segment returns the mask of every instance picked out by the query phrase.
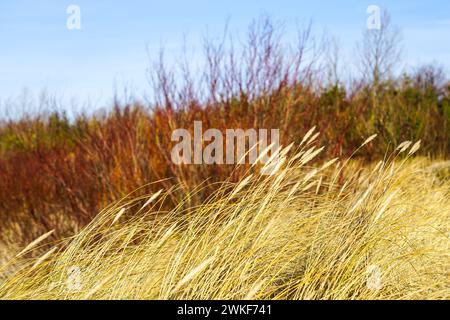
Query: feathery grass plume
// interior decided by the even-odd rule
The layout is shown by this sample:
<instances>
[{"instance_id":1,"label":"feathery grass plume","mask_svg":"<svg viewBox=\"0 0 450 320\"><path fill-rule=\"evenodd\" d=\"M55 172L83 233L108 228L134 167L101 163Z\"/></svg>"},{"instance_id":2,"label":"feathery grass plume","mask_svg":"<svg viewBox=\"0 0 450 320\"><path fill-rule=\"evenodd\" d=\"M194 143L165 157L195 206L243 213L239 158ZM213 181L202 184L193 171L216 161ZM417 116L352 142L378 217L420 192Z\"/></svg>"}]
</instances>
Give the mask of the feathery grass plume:
<instances>
[{"instance_id":1,"label":"feathery grass plume","mask_svg":"<svg viewBox=\"0 0 450 320\"><path fill-rule=\"evenodd\" d=\"M234 189L230 195L229 198L233 198L234 194L235 195L243 188L249 183L253 175L251 173L250 175L241 181Z\"/></svg>"},{"instance_id":2,"label":"feathery grass plume","mask_svg":"<svg viewBox=\"0 0 450 320\"><path fill-rule=\"evenodd\" d=\"M113 224L118 221L121 216L125 213L126 209L127 208L121 208L114 218L111 224Z\"/></svg>"},{"instance_id":3,"label":"feathery grass plume","mask_svg":"<svg viewBox=\"0 0 450 320\"><path fill-rule=\"evenodd\" d=\"M268 153L275 144L275 142L272 142L271 144L262 150L260 150L259 154L255 161L252 165L253 166L260 162Z\"/></svg>"},{"instance_id":4,"label":"feathery grass plume","mask_svg":"<svg viewBox=\"0 0 450 320\"><path fill-rule=\"evenodd\" d=\"M261 174L269 175L273 175L277 173L286 161L287 158L284 156L280 156L276 161L272 161L264 165L264 166L261 170Z\"/></svg>"},{"instance_id":5,"label":"feathery grass plume","mask_svg":"<svg viewBox=\"0 0 450 320\"><path fill-rule=\"evenodd\" d=\"M157 198L158 198L158 196L162 193L163 189L160 189L160 190L153 194L144 204L141 208L140 210L143 210L145 208Z\"/></svg>"},{"instance_id":6,"label":"feathery grass plume","mask_svg":"<svg viewBox=\"0 0 450 320\"><path fill-rule=\"evenodd\" d=\"M314 185L318 182L314 181L305 186L302 190L305 191L309 190L310 188L314 186Z\"/></svg>"},{"instance_id":7,"label":"feathery grass plume","mask_svg":"<svg viewBox=\"0 0 450 320\"><path fill-rule=\"evenodd\" d=\"M331 160L322 165L323 166L319 169L322 171L324 170L339 160L339 158L335 158Z\"/></svg>"},{"instance_id":8,"label":"feathery grass plume","mask_svg":"<svg viewBox=\"0 0 450 320\"><path fill-rule=\"evenodd\" d=\"M398 146L396 150L400 150L399 152L401 153L407 150L412 143L411 141L405 141L403 142Z\"/></svg>"},{"instance_id":9,"label":"feathery grass plume","mask_svg":"<svg viewBox=\"0 0 450 320\"><path fill-rule=\"evenodd\" d=\"M31 269L35 269L38 266L49 257L59 248L56 247L54 247L40 257L38 259L33 265L31 268Z\"/></svg>"},{"instance_id":10,"label":"feathery grass plume","mask_svg":"<svg viewBox=\"0 0 450 320\"><path fill-rule=\"evenodd\" d=\"M421 140L420 140L416 142L411 148L408 154L408 155L412 155L413 154L418 150L419 150L421 144Z\"/></svg>"},{"instance_id":11,"label":"feathery grass plume","mask_svg":"<svg viewBox=\"0 0 450 320\"><path fill-rule=\"evenodd\" d=\"M307 141L310 136L312 135L316 128L316 126L313 126L305 135L300 143L300 145L304 145L302 144Z\"/></svg>"},{"instance_id":12,"label":"feathery grass plume","mask_svg":"<svg viewBox=\"0 0 450 320\"><path fill-rule=\"evenodd\" d=\"M269 166L275 159L279 160L278 159L280 156L280 154L283 149L282 145L281 147L280 145L271 155L265 164L265 166Z\"/></svg>"},{"instance_id":13,"label":"feathery grass plume","mask_svg":"<svg viewBox=\"0 0 450 320\"><path fill-rule=\"evenodd\" d=\"M376 215L373 221L374 224L381 216L385 211L390 203L394 197L398 192L398 190L396 190L389 194L389 195L387 199L385 200L380 209Z\"/></svg>"},{"instance_id":14,"label":"feathery grass plume","mask_svg":"<svg viewBox=\"0 0 450 320\"><path fill-rule=\"evenodd\" d=\"M18 253L16 257L19 257L29 251L36 246L41 242L47 238L54 233L55 230L52 230L44 234L37 238L25 247L22 251Z\"/></svg>"},{"instance_id":15,"label":"feathery grass plume","mask_svg":"<svg viewBox=\"0 0 450 320\"><path fill-rule=\"evenodd\" d=\"M383 162L385 161L380 160L375 166L372 171L372 173L376 172L378 170L382 169L385 163Z\"/></svg>"},{"instance_id":16,"label":"feathery grass plume","mask_svg":"<svg viewBox=\"0 0 450 320\"><path fill-rule=\"evenodd\" d=\"M308 150L305 154L304 153L300 159L300 165L303 165L307 163L313 159L320 153L324 150L324 147L322 147L312 152L313 148L309 149L312 151L308 153Z\"/></svg>"},{"instance_id":17,"label":"feathery grass plume","mask_svg":"<svg viewBox=\"0 0 450 320\"><path fill-rule=\"evenodd\" d=\"M303 180L304 183L308 182L309 180L317 174L319 170L315 168L316 169L314 169L307 173Z\"/></svg>"},{"instance_id":18,"label":"feathery grass plume","mask_svg":"<svg viewBox=\"0 0 450 320\"><path fill-rule=\"evenodd\" d=\"M214 257L210 257L197 266L184 276L175 287L172 292L173 293L177 292L180 288L193 279L201 273L208 265L214 261Z\"/></svg>"},{"instance_id":19,"label":"feathery grass plume","mask_svg":"<svg viewBox=\"0 0 450 320\"><path fill-rule=\"evenodd\" d=\"M373 134L373 135L366 139L361 146L362 147L364 146L373 140L377 137L377 134Z\"/></svg>"},{"instance_id":20,"label":"feathery grass plume","mask_svg":"<svg viewBox=\"0 0 450 320\"><path fill-rule=\"evenodd\" d=\"M320 134L320 132L315 133L307 142L306 145L309 145L315 141Z\"/></svg>"}]
</instances>

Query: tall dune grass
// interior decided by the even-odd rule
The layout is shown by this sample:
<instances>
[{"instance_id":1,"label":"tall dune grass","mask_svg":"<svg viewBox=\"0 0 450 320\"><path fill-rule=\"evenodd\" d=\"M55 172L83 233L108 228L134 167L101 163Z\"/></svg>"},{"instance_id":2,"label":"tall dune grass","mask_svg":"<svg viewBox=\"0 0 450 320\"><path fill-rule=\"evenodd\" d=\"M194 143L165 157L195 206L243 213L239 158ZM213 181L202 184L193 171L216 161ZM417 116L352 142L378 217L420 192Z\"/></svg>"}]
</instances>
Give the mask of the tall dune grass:
<instances>
[{"instance_id":1,"label":"tall dune grass","mask_svg":"<svg viewBox=\"0 0 450 320\"><path fill-rule=\"evenodd\" d=\"M129 196L105 209L89 224L73 237L49 246L45 235L3 266L0 293L1 299L450 299L450 184L446 170L448 163L434 164L424 158L411 159L421 143L405 142L390 156L376 164L363 164L359 161L335 159L311 166L312 158L320 152L317 146L303 142L298 148L288 147L280 152L281 164L275 174L268 176L258 175L259 168L251 168L240 182L225 181L202 205L192 205L190 199L204 186L200 186L192 193L187 193L174 209L166 212L164 204L178 187L145 196ZM27 255L45 244L48 251L37 258L31 259Z\"/></svg>"},{"instance_id":2,"label":"tall dune grass","mask_svg":"<svg viewBox=\"0 0 450 320\"><path fill-rule=\"evenodd\" d=\"M190 192L191 196L184 206L191 207L203 203L225 179L236 184L250 167L226 165L178 166L171 161L171 151L175 143L171 139L172 132L181 127L193 133L193 121L201 121L204 129L218 129L223 133L228 129L279 129L281 144L300 143L302 137L314 124L322 133L317 142L327 147L318 157L348 157L359 145L363 138L375 132L379 134L377 144L372 144L356 156L374 161L382 159L388 150L405 140L423 140L421 154L436 158L450 156L450 84L448 75L435 64L407 71L400 76L381 79L376 85L353 73L349 82L346 77L330 80L327 75L330 67L324 64L330 44L316 39L310 26L298 29L298 37L283 38L283 27L263 17L251 24L244 37L232 34L206 41L200 65L190 63L189 52L176 63L167 64L163 54L151 60L149 72L152 87L145 102L126 96L121 103L119 98L102 113L79 114L71 118L61 112L32 114L18 117L17 109L29 110L29 101L17 99L10 107L16 117L10 120L0 119L0 248L0 261L10 255L8 251L18 250L49 230L56 230L50 236L52 240L75 234L95 217L102 208L145 184L135 196L155 193L162 188L170 190L163 210L171 210ZM58 100L43 96L36 104L40 108L67 110L68 106L60 106ZM191 192L206 180L210 182L195 194ZM356 68L345 66L349 71Z\"/></svg>"}]
</instances>

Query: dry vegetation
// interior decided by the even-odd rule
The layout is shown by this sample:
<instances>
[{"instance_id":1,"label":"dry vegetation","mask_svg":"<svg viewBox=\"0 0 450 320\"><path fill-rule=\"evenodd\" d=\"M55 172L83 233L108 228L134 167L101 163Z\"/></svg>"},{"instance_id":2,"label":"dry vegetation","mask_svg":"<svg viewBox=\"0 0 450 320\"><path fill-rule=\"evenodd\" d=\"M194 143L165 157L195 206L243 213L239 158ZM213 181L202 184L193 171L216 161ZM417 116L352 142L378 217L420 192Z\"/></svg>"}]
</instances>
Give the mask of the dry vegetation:
<instances>
[{"instance_id":1,"label":"dry vegetation","mask_svg":"<svg viewBox=\"0 0 450 320\"><path fill-rule=\"evenodd\" d=\"M264 18L250 27L247 41L237 49L227 37L217 42L206 42L202 71L193 70L185 58L177 70L165 66L163 54L150 71L155 97L147 104L140 102L116 103L113 109L103 114L79 115L71 120L61 112L27 115L18 120L3 120L0 129L0 299L156 298L359 299L382 298L405 299L450 299L450 258L449 254L450 200L449 163L445 161L450 153L450 85L445 74L435 66L428 66L394 77L390 69L394 61L388 58L395 38L386 30L362 43L364 77L344 83L335 77L338 59L312 37L309 27L299 33L298 43L288 45L282 41L282 32ZM204 129L251 128L280 128L282 164L274 176L259 175L260 165L174 165L170 158L172 130L179 128L192 129L194 120L202 121ZM368 50L380 51L382 61L388 61L381 71ZM374 133L378 134L376 140L360 143ZM72 287L78 278L80 286Z\"/></svg>"}]
</instances>

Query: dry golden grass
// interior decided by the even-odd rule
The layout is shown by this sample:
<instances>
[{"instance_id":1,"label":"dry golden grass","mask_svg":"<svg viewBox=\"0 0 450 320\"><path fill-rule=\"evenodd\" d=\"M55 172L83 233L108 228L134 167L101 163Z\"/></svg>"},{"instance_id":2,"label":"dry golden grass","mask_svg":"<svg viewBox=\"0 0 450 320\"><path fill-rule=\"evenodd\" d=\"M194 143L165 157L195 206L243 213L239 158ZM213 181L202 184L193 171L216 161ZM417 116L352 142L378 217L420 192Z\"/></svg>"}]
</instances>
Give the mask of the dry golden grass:
<instances>
[{"instance_id":1,"label":"dry golden grass","mask_svg":"<svg viewBox=\"0 0 450 320\"><path fill-rule=\"evenodd\" d=\"M317 166L310 165L311 160L321 151L305 138L303 144L295 150L291 146L280 151L281 162L271 166L277 172L266 177L257 173L260 168L254 168L237 186L227 182L205 203L196 207L189 206L190 193L172 212L162 212L163 203L173 190L166 190L146 198L127 198L107 208L73 238L57 243L39 258L30 259L25 251L4 265L1 271L5 274L0 283L0 298L5 299L450 299L450 181L444 171L448 164L434 164L425 158L411 159L420 144L408 143L401 144L395 154L377 164L365 165L353 160L333 160ZM26 249L34 250L45 241L45 235Z\"/></svg>"}]
</instances>

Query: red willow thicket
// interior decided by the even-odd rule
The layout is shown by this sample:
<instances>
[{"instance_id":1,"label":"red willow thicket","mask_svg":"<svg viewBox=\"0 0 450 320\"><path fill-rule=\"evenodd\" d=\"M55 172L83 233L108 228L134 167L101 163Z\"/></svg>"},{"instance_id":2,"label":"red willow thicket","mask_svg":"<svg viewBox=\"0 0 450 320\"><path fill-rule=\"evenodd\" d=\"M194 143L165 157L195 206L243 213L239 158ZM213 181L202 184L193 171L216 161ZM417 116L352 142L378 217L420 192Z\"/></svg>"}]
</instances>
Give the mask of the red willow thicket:
<instances>
[{"instance_id":1,"label":"red willow thicket","mask_svg":"<svg viewBox=\"0 0 450 320\"><path fill-rule=\"evenodd\" d=\"M192 196L192 205L201 202L217 187L214 183L228 179L236 182L249 165L175 165L171 160L171 132L179 127L192 130L194 121L202 120L204 130L214 128L224 131L231 128L280 129L281 143L299 142L307 131L315 125L321 133L318 143L327 146L324 155L347 156L366 138L374 133L380 134L377 142L366 149L364 154L356 154L372 159L383 156L388 148L402 141L422 139L425 153L444 157L450 149L450 86L445 87L437 78L437 69L432 67L422 68L409 75L386 79L377 84L375 109L373 90L370 82L355 81L345 87L339 80L325 82L327 43L315 41L309 27L298 33L297 43L288 45L283 42L282 29L275 26L266 18L250 26L246 42L233 41L232 36L224 36L221 41L204 41L204 67L194 70L185 57L173 68L166 67L163 53L149 71L153 94L152 103L131 102L126 104L116 103L111 110L101 115L80 115L70 121L63 113L29 115L20 120L4 121L0 129L0 211L3 242L21 239L24 243L51 229L56 229L56 236L69 235L88 222L105 206L139 188L138 193L154 192L162 188L173 189L166 205L171 206L198 186L204 186Z\"/></svg>"}]
</instances>

